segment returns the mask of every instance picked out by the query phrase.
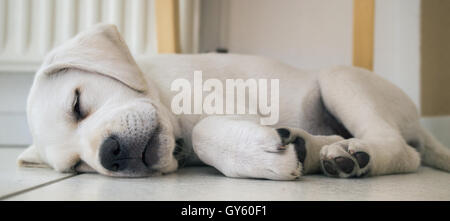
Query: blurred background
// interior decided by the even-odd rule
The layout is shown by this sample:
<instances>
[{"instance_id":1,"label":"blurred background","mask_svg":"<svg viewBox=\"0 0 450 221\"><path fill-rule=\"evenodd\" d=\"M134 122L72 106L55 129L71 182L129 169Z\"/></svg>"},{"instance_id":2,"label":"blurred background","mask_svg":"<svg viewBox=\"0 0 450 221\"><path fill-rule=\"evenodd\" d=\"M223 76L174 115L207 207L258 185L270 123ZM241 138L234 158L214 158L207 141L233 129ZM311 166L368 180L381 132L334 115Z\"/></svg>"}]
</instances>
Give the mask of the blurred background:
<instances>
[{"instance_id":1,"label":"blurred background","mask_svg":"<svg viewBox=\"0 0 450 221\"><path fill-rule=\"evenodd\" d=\"M26 99L35 72L48 51L91 25L101 22L117 24L135 58L139 60L158 53L206 53L210 52L256 54L274 58L302 69L314 69L325 68L335 65L353 65L367 68L384 77L405 91L416 104L422 115L422 123L444 143L450 147L450 12L450 1L445 0L228 0L22 0L0 0L0 146L23 146L31 143L25 115Z\"/></svg>"}]
</instances>

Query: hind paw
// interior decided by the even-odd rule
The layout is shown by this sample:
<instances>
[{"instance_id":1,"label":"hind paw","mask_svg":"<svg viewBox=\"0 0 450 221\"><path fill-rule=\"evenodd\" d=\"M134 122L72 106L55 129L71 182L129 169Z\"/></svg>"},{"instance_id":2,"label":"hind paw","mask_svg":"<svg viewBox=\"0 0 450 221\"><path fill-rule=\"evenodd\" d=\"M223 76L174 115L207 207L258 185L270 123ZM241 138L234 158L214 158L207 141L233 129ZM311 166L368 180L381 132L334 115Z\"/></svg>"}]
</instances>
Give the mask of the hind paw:
<instances>
[{"instance_id":1,"label":"hind paw","mask_svg":"<svg viewBox=\"0 0 450 221\"><path fill-rule=\"evenodd\" d=\"M320 152L320 158L321 168L324 174L331 177L338 177L342 178L355 177L362 177L367 175L370 171L371 162L370 160L370 156L367 145L362 141L358 139L348 139L346 140L340 141L332 144L323 146Z\"/></svg>"}]
</instances>

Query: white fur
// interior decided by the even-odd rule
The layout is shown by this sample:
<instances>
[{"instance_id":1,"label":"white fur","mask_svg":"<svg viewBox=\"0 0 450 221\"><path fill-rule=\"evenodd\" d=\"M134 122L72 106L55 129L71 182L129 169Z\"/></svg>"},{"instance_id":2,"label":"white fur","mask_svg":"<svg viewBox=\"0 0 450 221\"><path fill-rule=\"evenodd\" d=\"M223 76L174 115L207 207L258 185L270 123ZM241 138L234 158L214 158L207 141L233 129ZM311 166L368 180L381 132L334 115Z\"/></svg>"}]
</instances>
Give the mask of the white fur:
<instances>
[{"instance_id":1,"label":"white fur","mask_svg":"<svg viewBox=\"0 0 450 221\"><path fill-rule=\"evenodd\" d=\"M120 117L138 113L139 117L153 119L149 116L154 110L163 127L163 136L168 140L158 154L162 161L153 168L163 173L175 171L178 165L172 154L175 138L183 138L187 144L185 151L193 150L196 154L187 159L192 163L199 159L204 163L215 167L227 176L288 180L295 179L302 174L319 172L323 168L322 161L346 156L356 162L352 154L361 151L370 155L369 167L353 169L352 174L339 174L340 177L358 176L367 172L371 175L376 175L415 171L420 164L420 154L427 164L449 171L449 152L422 129L418 122L419 116L413 104L405 94L393 85L374 74L362 69L350 67L339 67L316 72L302 71L269 59L253 56L208 54L198 55L159 55L138 62L140 69L136 64L114 25L99 25L81 34L49 54L36 77L29 96L27 113L34 144L19 157L19 164L27 166L33 166L46 164L60 171L70 171L71 167L81 159L85 170L91 169L106 175L117 175L105 169L99 164L98 153L101 142L112 131L123 131L125 127L120 122ZM191 81L195 70L202 70L204 79L215 78L220 80L242 78L275 78L280 79L280 122L272 127L261 126L250 116L175 115L169 110L171 99L175 94L169 87L176 78L185 78ZM305 141L307 153L303 165L298 160L292 143L280 149L281 139L274 128L287 127L293 136L300 137ZM70 105L75 87L83 87L83 106L89 109L90 116L79 124L70 121ZM333 134L329 126L324 123L325 109L347 128L355 138L348 140ZM407 144L412 140L419 145L414 149ZM438 157L439 163L432 163Z\"/></svg>"}]
</instances>

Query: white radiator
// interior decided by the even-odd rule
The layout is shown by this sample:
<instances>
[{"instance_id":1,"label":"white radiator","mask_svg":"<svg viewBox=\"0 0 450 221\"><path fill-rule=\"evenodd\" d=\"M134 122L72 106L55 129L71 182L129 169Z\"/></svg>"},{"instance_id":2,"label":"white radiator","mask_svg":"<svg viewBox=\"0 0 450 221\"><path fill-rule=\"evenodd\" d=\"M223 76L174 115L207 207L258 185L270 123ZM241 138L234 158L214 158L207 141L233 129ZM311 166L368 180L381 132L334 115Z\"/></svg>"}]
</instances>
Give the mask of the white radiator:
<instances>
[{"instance_id":1,"label":"white radiator","mask_svg":"<svg viewBox=\"0 0 450 221\"><path fill-rule=\"evenodd\" d=\"M17 71L35 71L45 54L54 47L73 36L80 31L92 25L100 22L116 24L124 37L131 51L136 58L156 53L156 45L154 0L108 0L0 0L0 71L6 72ZM199 5L197 0L187 3L183 1L180 5L180 18L182 49L190 49L183 52L195 52L196 42L198 38L196 33L193 33L192 28L198 27L198 15Z\"/></svg>"}]
</instances>

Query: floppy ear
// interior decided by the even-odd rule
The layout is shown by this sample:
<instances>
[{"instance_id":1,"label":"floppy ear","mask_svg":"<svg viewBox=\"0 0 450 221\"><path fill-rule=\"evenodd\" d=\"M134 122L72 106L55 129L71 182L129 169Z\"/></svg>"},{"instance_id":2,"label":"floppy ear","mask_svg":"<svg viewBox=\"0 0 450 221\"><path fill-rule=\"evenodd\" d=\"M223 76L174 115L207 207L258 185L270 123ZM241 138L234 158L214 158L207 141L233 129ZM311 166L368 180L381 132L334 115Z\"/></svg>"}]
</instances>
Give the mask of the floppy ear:
<instances>
[{"instance_id":1,"label":"floppy ear","mask_svg":"<svg viewBox=\"0 0 450 221\"><path fill-rule=\"evenodd\" d=\"M20 154L17 160L19 166L24 167L41 167L39 168L49 167L48 165L41 160L39 153L37 149L34 145L30 145L25 151Z\"/></svg>"},{"instance_id":2,"label":"floppy ear","mask_svg":"<svg viewBox=\"0 0 450 221\"><path fill-rule=\"evenodd\" d=\"M52 51L47 56L38 72L38 75L46 75L58 72L63 69L70 68L79 69L108 76L122 82L131 88L141 92L146 91L147 85L142 73L132 56L128 48L115 25L105 24L100 24L80 33L75 37Z\"/></svg>"}]
</instances>

